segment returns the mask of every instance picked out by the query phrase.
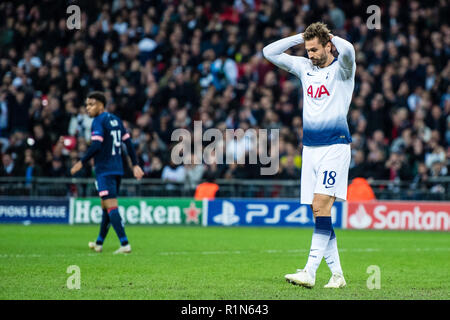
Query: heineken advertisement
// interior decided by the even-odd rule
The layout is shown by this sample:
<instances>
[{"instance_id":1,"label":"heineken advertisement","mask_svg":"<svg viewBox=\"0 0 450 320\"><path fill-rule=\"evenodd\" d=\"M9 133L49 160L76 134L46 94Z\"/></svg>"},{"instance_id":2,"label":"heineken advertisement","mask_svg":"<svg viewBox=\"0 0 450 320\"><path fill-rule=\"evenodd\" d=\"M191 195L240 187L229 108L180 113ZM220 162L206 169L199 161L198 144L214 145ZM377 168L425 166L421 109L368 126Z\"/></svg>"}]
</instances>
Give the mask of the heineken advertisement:
<instances>
[{"instance_id":1,"label":"heineken advertisement","mask_svg":"<svg viewBox=\"0 0 450 320\"><path fill-rule=\"evenodd\" d=\"M202 201L196 201L192 199L172 198L119 198L119 212L125 224L137 225L206 225L206 220L203 219L204 213L203 205ZM102 210L99 198L72 198L71 205L69 224L96 224L101 222L102 214Z\"/></svg>"}]
</instances>

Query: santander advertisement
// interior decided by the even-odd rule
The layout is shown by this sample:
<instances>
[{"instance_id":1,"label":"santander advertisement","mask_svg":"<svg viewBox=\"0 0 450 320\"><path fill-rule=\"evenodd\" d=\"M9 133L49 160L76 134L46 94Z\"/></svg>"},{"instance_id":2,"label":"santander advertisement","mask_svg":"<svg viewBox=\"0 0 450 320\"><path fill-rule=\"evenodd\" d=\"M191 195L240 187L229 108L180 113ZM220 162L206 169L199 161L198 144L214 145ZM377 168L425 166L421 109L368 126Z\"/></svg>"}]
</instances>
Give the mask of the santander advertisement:
<instances>
[{"instance_id":1,"label":"santander advertisement","mask_svg":"<svg viewBox=\"0 0 450 320\"><path fill-rule=\"evenodd\" d=\"M347 229L376 229L399 230L413 230L436 231L449 231L449 223L450 203L430 202L385 201L375 201L373 202L348 202L347 216L344 220L344 224Z\"/></svg>"}]
</instances>

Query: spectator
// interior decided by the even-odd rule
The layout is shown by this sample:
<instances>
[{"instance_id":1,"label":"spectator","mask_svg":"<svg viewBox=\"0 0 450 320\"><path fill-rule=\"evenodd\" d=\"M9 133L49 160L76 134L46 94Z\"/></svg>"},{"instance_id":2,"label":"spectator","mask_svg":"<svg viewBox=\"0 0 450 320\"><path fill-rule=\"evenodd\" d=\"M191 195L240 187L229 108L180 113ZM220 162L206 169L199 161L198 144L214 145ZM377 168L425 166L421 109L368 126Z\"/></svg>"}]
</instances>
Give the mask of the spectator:
<instances>
[{"instance_id":1,"label":"spectator","mask_svg":"<svg viewBox=\"0 0 450 320\"><path fill-rule=\"evenodd\" d=\"M212 82L218 91L222 91L229 85L235 86L237 82L238 72L237 66L235 61L227 57L227 55L223 52L221 52L219 58L214 61L211 66L211 72L213 76Z\"/></svg>"},{"instance_id":2,"label":"spectator","mask_svg":"<svg viewBox=\"0 0 450 320\"><path fill-rule=\"evenodd\" d=\"M393 152L386 163L386 167L389 173L389 180L394 181L408 181L412 179L410 172L411 172L406 162L403 154L399 153Z\"/></svg>"},{"instance_id":3,"label":"spectator","mask_svg":"<svg viewBox=\"0 0 450 320\"><path fill-rule=\"evenodd\" d=\"M42 175L42 171L41 169L35 162L32 151L31 149L27 149L25 153L25 163L24 174L26 179L26 183L29 184L33 179L34 178Z\"/></svg>"},{"instance_id":4,"label":"spectator","mask_svg":"<svg viewBox=\"0 0 450 320\"><path fill-rule=\"evenodd\" d=\"M286 143L286 155L282 155L280 158L280 163L281 165L285 165L288 160L288 157L292 157L292 158L294 164L297 169L301 169L302 162L302 158L300 153L298 149L291 143Z\"/></svg>"},{"instance_id":5,"label":"spectator","mask_svg":"<svg viewBox=\"0 0 450 320\"><path fill-rule=\"evenodd\" d=\"M77 111L72 114L67 132L68 134L76 137L80 136L84 138L88 141L90 140L91 132L91 127L93 119L88 116L86 111L84 107L80 107Z\"/></svg>"},{"instance_id":6,"label":"spectator","mask_svg":"<svg viewBox=\"0 0 450 320\"><path fill-rule=\"evenodd\" d=\"M434 105L431 110L431 113L429 113L426 119L426 123L428 127L432 130L437 130L442 138L443 137L445 136L446 128L446 118L442 113L442 109L438 105Z\"/></svg>"},{"instance_id":7,"label":"spectator","mask_svg":"<svg viewBox=\"0 0 450 320\"><path fill-rule=\"evenodd\" d=\"M413 144L412 136L412 132L411 128L405 128L402 132L400 137L398 137L392 142L390 150L391 153L403 153L408 154L408 155L412 153L412 142Z\"/></svg>"},{"instance_id":8,"label":"spectator","mask_svg":"<svg viewBox=\"0 0 450 320\"><path fill-rule=\"evenodd\" d=\"M389 178L389 172L387 172L385 164L385 153L377 148L369 153L367 157L367 178L370 178L378 180L384 180Z\"/></svg>"},{"instance_id":9,"label":"spectator","mask_svg":"<svg viewBox=\"0 0 450 320\"><path fill-rule=\"evenodd\" d=\"M7 92L5 91L0 94L0 136L3 140L7 135L9 130L9 112L7 96Z\"/></svg>"},{"instance_id":10,"label":"spectator","mask_svg":"<svg viewBox=\"0 0 450 320\"><path fill-rule=\"evenodd\" d=\"M22 171L16 164L11 154L9 153L4 153L2 156L2 164L0 168L0 176L7 177L21 176L22 175Z\"/></svg>"},{"instance_id":11,"label":"spectator","mask_svg":"<svg viewBox=\"0 0 450 320\"><path fill-rule=\"evenodd\" d=\"M192 153L190 163L184 165L185 173L185 187L187 190L194 191L201 180L202 177L205 170L205 168L203 164L197 164L198 160L196 160L196 155Z\"/></svg>"},{"instance_id":12,"label":"spectator","mask_svg":"<svg viewBox=\"0 0 450 320\"><path fill-rule=\"evenodd\" d=\"M430 170L434 162L444 162L446 157L445 152L443 147L439 145L437 141L434 139L432 139L429 144L428 149L425 153L425 164Z\"/></svg>"},{"instance_id":13,"label":"spectator","mask_svg":"<svg viewBox=\"0 0 450 320\"><path fill-rule=\"evenodd\" d=\"M284 163L281 163L282 169L278 177L279 179L294 180L299 180L301 175L301 171L295 164L295 159L293 155L287 155Z\"/></svg>"},{"instance_id":14,"label":"spectator","mask_svg":"<svg viewBox=\"0 0 450 320\"><path fill-rule=\"evenodd\" d=\"M249 172L248 168L247 170L244 164L241 164L233 163L228 166L228 170L225 172L224 177L226 179L248 179L252 178L251 172Z\"/></svg>"},{"instance_id":15,"label":"spectator","mask_svg":"<svg viewBox=\"0 0 450 320\"><path fill-rule=\"evenodd\" d=\"M448 117L447 115L446 124L446 128L445 139L447 146L450 146L450 114Z\"/></svg>"},{"instance_id":16,"label":"spectator","mask_svg":"<svg viewBox=\"0 0 450 320\"><path fill-rule=\"evenodd\" d=\"M161 178L164 181L169 183L166 186L167 191L168 190L172 190L176 189L176 185L170 183L171 182L178 183L182 183L185 181L186 175L185 167L181 165L177 165L171 160L170 159L170 163L164 167L162 171Z\"/></svg>"},{"instance_id":17,"label":"spectator","mask_svg":"<svg viewBox=\"0 0 450 320\"><path fill-rule=\"evenodd\" d=\"M205 181L215 181L219 179L223 178L224 172L226 169L226 165L222 164L218 164L218 160L216 155L217 154L213 153L211 155L206 161L208 164L205 169L203 173L202 180Z\"/></svg>"},{"instance_id":18,"label":"spectator","mask_svg":"<svg viewBox=\"0 0 450 320\"><path fill-rule=\"evenodd\" d=\"M366 179L361 177L357 177L357 178L352 179L352 181L348 188L348 192L347 199L349 201L366 201L375 200L376 198L372 188L371 187L369 183Z\"/></svg>"},{"instance_id":19,"label":"spectator","mask_svg":"<svg viewBox=\"0 0 450 320\"><path fill-rule=\"evenodd\" d=\"M216 183L213 175L207 175L206 177L206 181L197 185L195 191L194 198L197 200L201 200L206 199L211 200L215 199L216 196L219 190L219 185Z\"/></svg>"},{"instance_id":20,"label":"spectator","mask_svg":"<svg viewBox=\"0 0 450 320\"><path fill-rule=\"evenodd\" d=\"M354 155L352 160L351 166L349 170L349 180L353 180L354 178L361 177L366 177L367 175L367 165L366 165L364 152L361 150L357 150Z\"/></svg>"},{"instance_id":21,"label":"spectator","mask_svg":"<svg viewBox=\"0 0 450 320\"><path fill-rule=\"evenodd\" d=\"M56 157L55 156L52 160L50 169L48 171L47 176L50 177L62 177L66 176L66 169L64 166L64 164L62 158Z\"/></svg>"},{"instance_id":22,"label":"spectator","mask_svg":"<svg viewBox=\"0 0 450 320\"><path fill-rule=\"evenodd\" d=\"M413 180L412 184L411 185L411 189L415 190L417 194L415 198L419 198L423 195L421 194L424 193L428 190L430 186L429 179L429 171L426 165L422 162L418 164L417 173Z\"/></svg>"},{"instance_id":23,"label":"spectator","mask_svg":"<svg viewBox=\"0 0 450 320\"><path fill-rule=\"evenodd\" d=\"M436 178L443 177L447 176L448 173L447 168L443 163L439 161L435 161L432 165L432 167L430 171L430 177L431 179ZM446 190L445 188L445 184L438 182L434 182L430 181L431 185L430 186L430 192L436 194L444 194Z\"/></svg>"},{"instance_id":24,"label":"spectator","mask_svg":"<svg viewBox=\"0 0 450 320\"><path fill-rule=\"evenodd\" d=\"M148 170L145 171L145 173L147 178L159 179L162 177L162 173L163 169L161 160L159 157L155 156L156 157L152 157L150 166L148 167L143 167Z\"/></svg>"}]
</instances>

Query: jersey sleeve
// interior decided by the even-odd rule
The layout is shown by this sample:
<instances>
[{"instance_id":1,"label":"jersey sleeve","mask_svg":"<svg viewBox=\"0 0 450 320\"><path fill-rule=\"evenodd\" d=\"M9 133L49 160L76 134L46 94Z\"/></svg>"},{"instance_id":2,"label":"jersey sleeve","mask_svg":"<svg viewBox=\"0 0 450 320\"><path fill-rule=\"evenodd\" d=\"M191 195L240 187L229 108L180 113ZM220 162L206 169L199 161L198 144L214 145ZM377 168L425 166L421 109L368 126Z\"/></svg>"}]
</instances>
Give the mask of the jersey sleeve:
<instances>
[{"instance_id":1,"label":"jersey sleeve","mask_svg":"<svg viewBox=\"0 0 450 320\"><path fill-rule=\"evenodd\" d=\"M134 166L138 164L138 160L133 145L131 141L131 137L128 131L129 130L126 130L121 120L120 123L122 137L122 140L126 147L128 155L130 158L133 165Z\"/></svg>"},{"instance_id":2,"label":"jersey sleeve","mask_svg":"<svg viewBox=\"0 0 450 320\"><path fill-rule=\"evenodd\" d=\"M344 79L347 79L351 77L356 68L355 57L355 52L354 48L352 44L346 40L337 36L333 36L331 41L335 46L339 54L338 58L338 62L340 67L341 72L340 72Z\"/></svg>"},{"instance_id":3,"label":"jersey sleeve","mask_svg":"<svg viewBox=\"0 0 450 320\"><path fill-rule=\"evenodd\" d=\"M132 137L131 136L130 134L123 124L122 120L121 122L120 120L121 136L121 140L124 142Z\"/></svg>"},{"instance_id":4,"label":"jersey sleeve","mask_svg":"<svg viewBox=\"0 0 450 320\"><path fill-rule=\"evenodd\" d=\"M104 138L104 129L101 122L97 117L92 123L92 130L91 137L91 141L96 141L103 142Z\"/></svg>"},{"instance_id":5,"label":"jersey sleeve","mask_svg":"<svg viewBox=\"0 0 450 320\"><path fill-rule=\"evenodd\" d=\"M272 63L281 68L299 77L300 77L303 70L303 66L309 60L304 57L298 57L289 55L283 52L296 45L304 43L303 37L300 33L296 35L281 39L272 43L268 45L263 48L263 53L264 57Z\"/></svg>"}]
</instances>

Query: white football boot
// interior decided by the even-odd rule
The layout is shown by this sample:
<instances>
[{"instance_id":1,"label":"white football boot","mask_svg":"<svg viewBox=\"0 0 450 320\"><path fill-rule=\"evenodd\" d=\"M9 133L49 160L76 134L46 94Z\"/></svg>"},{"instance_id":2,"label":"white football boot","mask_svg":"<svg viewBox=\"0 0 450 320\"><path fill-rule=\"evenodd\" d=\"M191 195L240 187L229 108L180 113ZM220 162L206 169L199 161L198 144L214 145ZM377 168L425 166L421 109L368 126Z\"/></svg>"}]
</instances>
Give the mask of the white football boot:
<instances>
[{"instance_id":1,"label":"white football boot","mask_svg":"<svg viewBox=\"0 0 450 320\"><path fill-rule=\"evenodd\" d=\"M346 282L343 275L338 273L333 273L328 283L328 284L325 285L324 288L342 288L346 286Z\"/></svg>"},{"instance_id":2,"label":"white football boot","mask_svg":"<svg viewBox=\"0 0 450 320\"><path fill-rule=\"evenodd\" d=\"M102 245L95 244L97 243L95 242L89 242L88 246L89 246L90 249L94 250L94 251L99 253L102 252Z\"/></svg>"},{"instance_id":3,"label":"white football boot","mask_svg":"<svg viewBox=\"0 0 450 320\"><path fill-rule=\"evenodd\" d=\"M120 254L122 253L126 254L131 253L131 248L130 244L128 244L124 246L120 246L120 248L115 251L114 250L114 254Z\"/></svg>"},{"instance_id":4,"label":"white football boot","mask_svg":"<svg viewBox=\"0 0 450 320\"><path fill-rule=\"evenodd\" d=\"M310 288L314 287L315 283L315 278L314 278L304 269L297 269L297 272L293 274L287 274L286 273L285 278L288 282L309 288Z\"/></svg>"}]
</instances>

